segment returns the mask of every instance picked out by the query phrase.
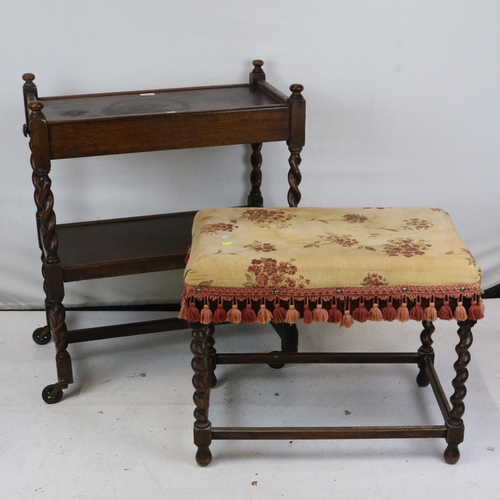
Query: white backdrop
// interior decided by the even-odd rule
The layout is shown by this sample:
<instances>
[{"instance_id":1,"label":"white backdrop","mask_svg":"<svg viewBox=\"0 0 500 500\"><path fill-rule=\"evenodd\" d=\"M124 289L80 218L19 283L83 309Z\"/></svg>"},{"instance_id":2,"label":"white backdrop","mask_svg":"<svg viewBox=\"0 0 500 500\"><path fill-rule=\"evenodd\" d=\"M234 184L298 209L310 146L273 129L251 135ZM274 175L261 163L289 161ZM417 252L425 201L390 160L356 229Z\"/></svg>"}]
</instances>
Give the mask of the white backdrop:
<instances>
[{"instance_id":1,"label":"white backdrop","mask_svg":"<svg viewBox=\"0 0 500 500\"><path fill-rule=\"evenodd\" d=\"M307 102L307 135L302 157L302 206L438 206L450 212L462 236L484 270L484 288L500 283L499 163L500 153L500 2L493 0L314 0L307 2L272 0L235 1L85 0L4 0L0 22L1 55L0 92L1 217L0 222L0 308L41 307L43 300L39 253L35 228L28 143L21 133L23 118L21 74L34 72L40 96L235 83L246 83L253 58L263 58L268 81L287 94L290 83L303 83ZM249 147L243 146L91 158L54 162L52 173L55 208L59 222L187 210L244 203L249 190ZM181 288L181 271L68 284L65 304L124 304L178 301ZM282 142L263 146L263 193L266 206L286 206L288 151Z\"/></svg>"}]
</instances>

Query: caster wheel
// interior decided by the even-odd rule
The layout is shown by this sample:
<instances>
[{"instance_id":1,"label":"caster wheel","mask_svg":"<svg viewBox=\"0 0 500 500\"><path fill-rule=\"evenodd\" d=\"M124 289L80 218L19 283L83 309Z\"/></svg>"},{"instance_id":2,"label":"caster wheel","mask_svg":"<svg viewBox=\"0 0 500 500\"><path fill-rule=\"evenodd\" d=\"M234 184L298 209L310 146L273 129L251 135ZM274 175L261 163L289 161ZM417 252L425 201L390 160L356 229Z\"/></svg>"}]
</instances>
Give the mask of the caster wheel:
<instances>
[{"instance_id":1,"label":"caster wheel","mask_svg":"<svg viewBox=\"0 0 500 500\"><path fill-rule=\"evenodd\" d=\"M63 396L63 391L55 385L48 385L43 389L42 394L42 399L48 404L54 404L60 402Z\"/></svg>"},{"instance_id":2,"label":"caster wheel","mask_svg":"<svg viewBox=\"0 0 500 500\"><path fill-rule=\"evenodd\" d=\"M52 333L49 326L44 326L46 327L40 327L36 329L35 330L32 335L32 337L35 343L39 345L45 345L49 343L52 337Z\"/></svg>"},{"instance_id":3,"label":"caster wheel","mask_svg":"<svg viewBox=\"0 0 500 500\"><path fill-rule=\"evenodd\" d=\"M285 363L271 363L267 365L274 369L280 369L285 366ZM281 351L272 351L271 354L276 354L281 353Z\"/></svg>"}]
</instances>

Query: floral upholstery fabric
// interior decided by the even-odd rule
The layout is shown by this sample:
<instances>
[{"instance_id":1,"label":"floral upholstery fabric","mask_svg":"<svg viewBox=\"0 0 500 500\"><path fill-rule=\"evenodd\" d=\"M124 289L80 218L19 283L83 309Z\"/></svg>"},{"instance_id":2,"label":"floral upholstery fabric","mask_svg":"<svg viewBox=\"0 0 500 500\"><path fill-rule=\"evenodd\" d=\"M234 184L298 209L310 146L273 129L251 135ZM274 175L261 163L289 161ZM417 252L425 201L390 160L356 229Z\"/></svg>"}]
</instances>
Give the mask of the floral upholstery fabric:
<instances>
[{"instance_id":1,"label":"floral upholstery fabric","mask_svg":"<svg viewBox=\"0 0 500 500\"><path fill-rule=\"evenodd\" d=\"M309 310L334 308L344 315L361 306L366 312L373 307L407 308L416 305L436 308L436 304L460 310L455 316L463 316L463 307L473 308L475 319L479 319L481 270L457 232L448 214L442 210L430 208L367 208L217 208L202 210L195 216L191 252L184 274L185 286L184 292L185 306L180 317L186 317L190 306L196 320L195 309L207 311L206 318L211 320L207 310L236 309L258 312L261 306L268 312L266 317L273 320L274 308L280 320L282 309L289 310L291 305L305 320ZM318 315L327 320L325 313ZM389 313L383 319L394 316Z\"/></svg>"}]
</instances>

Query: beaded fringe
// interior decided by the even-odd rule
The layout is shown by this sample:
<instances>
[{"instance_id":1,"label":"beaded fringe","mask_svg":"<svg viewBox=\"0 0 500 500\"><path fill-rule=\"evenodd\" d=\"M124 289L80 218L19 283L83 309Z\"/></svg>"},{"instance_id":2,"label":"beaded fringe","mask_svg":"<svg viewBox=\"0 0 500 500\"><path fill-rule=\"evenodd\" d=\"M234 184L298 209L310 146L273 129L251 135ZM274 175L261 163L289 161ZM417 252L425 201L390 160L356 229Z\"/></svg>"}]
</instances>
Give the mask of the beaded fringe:
<instances>
[{"instance_id":1,"label":"beaded fringe","mask_svg":"<svg viewBox=\"0 0 500 500\"><path fill-rule=\"evenodd\" d=\"M380 300L376 298L368 300L361 298L354 299L348 298L325 301L320 299L315 301L309 299L299 300L290 299L286 301L277 299L273 301L262 299L229 300L192 297L188 296L183 298L181 310L178 317L192 323L200 322L204 324L233 323L256 323L264 324L269 322L295 324L302 318L305 324L330 322L349 328L354 322L379 321L396 321L405 322L410 320L421 321L451 320L464 321L468 319L476 321L484 318L484 304L479 293L469 298L460 296L456 298L449 297L441 298L432 297L412 300L404 298Z\"/></svg>"}]
</instances>

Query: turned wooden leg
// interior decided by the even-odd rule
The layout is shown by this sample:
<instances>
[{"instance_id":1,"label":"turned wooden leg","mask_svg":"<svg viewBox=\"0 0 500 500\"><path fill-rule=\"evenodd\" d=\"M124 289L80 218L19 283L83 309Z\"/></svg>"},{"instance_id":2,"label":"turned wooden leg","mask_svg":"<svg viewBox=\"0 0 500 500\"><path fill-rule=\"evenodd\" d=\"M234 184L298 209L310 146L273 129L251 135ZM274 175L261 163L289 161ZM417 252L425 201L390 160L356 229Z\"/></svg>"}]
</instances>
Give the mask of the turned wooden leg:
<instances>
[{"instance_id":1,"label":"turned wooden leg","mask_svg":"<svg viewBox=\"0 0 500 500\"><path fill-rule=\"evenodd\" d=\"M51 302L47 297L45 300L45 312L47 325L50 325L50 311L52 303Z\"/></svg>"},{"instance_id":2,"label":"turned wooden leg","mask_svg":"<svg viewBox=\"0 0 500 500\"><path fill-rule=\"evenodd\" d=\"M295 148L289 147L290 154L289 161L290 171L289 169L288 178L289 185L290 187L288 193L288 202L290 207L297 207L301 199L301 194L298 187L302 179L302 176L300 172L299 168L301 161L300 153L303 148Z\"/></svg>"},{"instance_id":3,"label":"turned wooden leg","mask_svg":"<svg viewBox=\"0 0 500 500\"><path fill-rule=\"evenodd\" d=\"M305 88L300 84L293 84L289 87L292 92L288 100L290 107L290 136L287 142L290 152L289 163L290 169L288 175L288 180L290 188L288 192L288 202L290 207L297 207L301 198L301 194L298 188L302 178L299 168L301 161L300 154L305 142L305 101L301 93Z\"/></svg>"},{"instance_id":4,"label":"turned wooden leg","mask_svg":"<svg viewBox=\"0 0 500 500\"><path fill-rule=\"evenodd\" d=\"M213 388L217 385L217 378L215 374L216 364L216 357L215 340L213 335L214 333L215 327L213 323L208 325L209 330L206 341L207 355L210 361L210 374L209 372L210 380L210 387Z\"/></svg>"},{"instance_id":5,"label":"turned wooden leg","mask_svg":"<svg viewBox=\"0 0 500 500\"><path fill-rule=\"evenodd\" d=\"M248 199L248 207L263 207L263 199L260 187L261 187L262 175L261 169L262 163L262 154L261 156L262 143L251 143L252 153L250 160L251 160L252 170L250 177L252 187Z\"/></svg>"},{"instance_id":6,"label":"turned wooden leg","mask_svg":"<svg viewBox=\"0 0 500 500\"><path fill-rule=\"evenodd\" d=\"M50 311L52 303L52 302L49 298L49 294L48 285L46 279L45 265L42 265L42 275L44 280L43 283L43 288L45 295L45 302L44 300L46 319L47 325L50 325Z\"/></svg>"},{"instance_id":7,"label":"turned wooden leg","mask_svg":"<svg viewBox=\"0 0 500 500\"><path fill-rule=\"evenodd\" d=\"M34 199L37 209L36 218L39 247L41 251L41 256L42 266L41 268L43 280L43 288L45 295L45 305L46 325L36 329L33 333L33 339L37 344L42 345L48 344L52 337L50 325L50 310L51 302L48 297L49 293L46 278L45 258L44 255L42 242L40 234L40 219L42 211L42 206L41 208L39 198L40 190L38 185L39 183L39 178L35 168L33 155L31 161L33 170L32 177L32 181L35 188L34 195ZM30 142L30 148L31 146L31 140Z\"/></svg>"},{"instance_id":8,"label":"turned wooden leg","mask_svg":"<svg viewBox=\"0 0 500 500\"><path fill-rule=\"evenodd\" d=\"M283 352L287 352L296 353L298 350L298 330L296 324L281 323L277 323L271 322L271 324L280 337L281 339L281 348Z\"/></svg>"},{"instance_id":9,"label":"turned wooden leg","mask_svg":"<svg viewBox=\"0 0 500 500\"><path fill-rule=\"evenodd\" d=\"M294 324L291 325L287 323L272 323L271 324L280 337L281 339L281 352L294 353L298 353L298 330L296 325ZM283 363L270 363L269 366L275 369L280 369L286 365ZM279 351L272 351L272 353L276 353Z\"/></svg>"},{"instance_id":10,"label":"turned wooden leg","mask_svg":"<svg viewBox=\"0 0 500 500\"><path fill-rule=\"evenodd\" d=\"M196 455L196 461L201 466L206 466L210 464L212 457L209 447L211 443L211 423L208 418L209 409L211 368L211 360L208 353L210 342L209 338L213 333L213 325L207 325L199 323L190 324L193 339L191 343L191 351L194 357L191 363L194 373L192 381L195 391L193 395L193 400L196 407L194 413L195 422L194 425L194 443L198 448Z\"/></svg>"},{"instance_id":11,"label":"turned wooden leg","mask_svg":"<svg viewBox=\"0 0 500 500\"><path fill-rule=\"evenodd\" d=\"M56 363L58 379L58 386L62 389L67 388L69 384L73 383L73 376L71 358L67 350L68 344L68 333L65 321L65 309L61 302L55 302L51 304L50 313L50 324L54 337L54 341L56 349Z\"/></svg>"},{"instance_id":12,"label":"turned wooden leg","mask_svg":"<svg viewBox=\"0 0 500 500\"><path fill-rule=\"evenodd\" d=\"M50 324L50 312L51 302L48 297L48 291L47 284L45 280L45 273L43 265L42 268L42 273L44 277L44 289L46 297L45 300L45 305L46 325L41 327L36 328L33 332L32 337L35 343L39 345L45 345L49 343L52 337L52 334Z\"/></svg>"},{"instance_id":13,"label":"turned wooden leg","mask_svg":"<svg viewBox=\"0 0 500 500\"><path fill-rule=\"evenodd\" d=\"M431 321L424 320L422 322L424 329L421 333L420 337L422 345L418 350L419 360L418 362L419 372L416 379L418 385L422 387L428 386L430 382L425 369L426 364L424 359L429 356L433 362L434 360L434 351L432 347L433 340L432 339L432 335L435 331L435 327Z\"/></svg>"},{"instance_id":14,"label":"turned wooden leg","mask_svg":"<svg viewBox=\"0 0 500 500\"><path fill-rule=\"evenodd\" d=\"M42 266L42 274L44 278L44 291L46 296L45 301L45 307L46 325L35 329L32 335L34 342L40 345L44 345L49 343L52 337L52 334L50 324L50 314L51 302L48 296L48 290L47 283L45 279L45 273L44 266Z\"/></svg>"},{"instance_id":15,"label":"turned wooden leg","mask_svg":"<svg viewBox=\"0 0 500 500\"><path fill-rule=\"evenodd\" d=\"M42 110L44 106L41 101L32 101L27 104L30 111L29 118L29 124L31 137L30 144L31 152L32 179L35 189L34 198L37 209L36 215L39 243L42 254L44 285L46 297L46 306L50 305L49 316L49 322L56 346L56 359L58 379L57 384L46 387L42 393L43 398L48 404L60 401L63 389L73 382L71 359L67 351L68 341L68 334L65 322L65 310L62 304L64 293L62 270L61 263L57 253L58 249L58 239L56 231L56 216L54 210L54 198L51 188L51 180L49 175L51 167L48 146L49 142L47 122ZM27 73L27 82L31 81L33 75Z\"/></svg>"},{"instance_id":16,"label":"turned wooden leg","mask_svg":"<svg viewBox=\"0 0 500 500\"><path fill-rule=\"evenodd\" d=\"M59 302L53 301L50 305L49 317L50 327L53 333L54 341L56 349L56 365L58 380L57 384L52 384L45 387L42 392L42 399L48 404L54 404L60 402L63 396L63 389L67 388L69 384L73 383L73 376L71 358L67 350L68 344L68 333L65 321L65 307Z\"/></svg>"},{"instance_id":17,"label":"turned wooden leg","mask_svg":"<svg viewBox=\"0 0 500 500\"><path fill-rule=\"evenodd\" d=\"M467 367L470 361L470 356L469 349L472 344L473 340L471 329L477 321L467 320L458 322L459 326L458 333L460 340L455 349L458 356L457 360L454 364L456 375L452 382L454 393L450 398L451 406L452 406L447 424L448 428L448 434L446 440L448 445L444 453L445 461L450 464L454 464L459 460L460 456L458 445L463 441L464 435L464 424L462 418L465 410L465 406L463 402L467 392L465 385L468 378L468 372Z\"/></svg>"}]
</instances>

